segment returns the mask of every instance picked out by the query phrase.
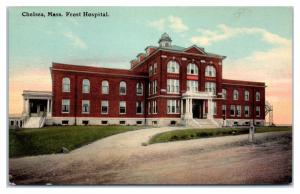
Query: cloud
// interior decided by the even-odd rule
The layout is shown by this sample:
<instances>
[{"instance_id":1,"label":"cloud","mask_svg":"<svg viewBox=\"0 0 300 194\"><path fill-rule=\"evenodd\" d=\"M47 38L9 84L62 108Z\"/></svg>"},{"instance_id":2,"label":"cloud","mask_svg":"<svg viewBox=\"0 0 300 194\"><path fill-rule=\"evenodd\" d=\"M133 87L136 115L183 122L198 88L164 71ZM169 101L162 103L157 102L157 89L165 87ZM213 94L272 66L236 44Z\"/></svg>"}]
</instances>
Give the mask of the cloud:
<instances>
[{"instance_id":1,"label":"cloud","mask_svg":"<svg viewBox=\"0 0 300 194\"><path fill-rule=\"evenodd\" d=\"M270 102L274 107L274 123L288 124L292 123L292 44L291 40L286 39L261 29L252 29L242 29L234 32L230 32L230 34L235 33L241 33L240 31L252 33L257 33L261 34L263 40L273 45L271 49L264 51L256 51L245 57L234 59L229 58L223 62L223 78L227 78L231 79L240 80L258 81L265 82L267 86L266 91L266 100Z\"/></svg>"},{"instance_id":2,"label":"cloud","mask_svg":"<svg viewBox=\"0 0 300 194\"><path fill-rule=\"evenodd\" d=\"M191 42L195 44L199 44L205 46L211 45L211 44L231 38L236 37L234 36L249 35L261 35L261 39L266 42L271 44L278 45L286 45L291 44L289 40L280 36L276 34L274 34L264 29L260 28L252 27L254 28L238 27L230 27L224 24L221 24L217 26L218 29L214 31L213 30L201 29L196 30L201 33L199 34L201 35L191 37Z\"/></svg>"},{"instance_id":3,"label":"cloud","mask_svg":"<svg viewBox=\"0 0 300 194\"><path fill-rule=\"evenodd\" d=\"M73 46L76 47L83 49L87 49L87 46L85 42L78 36L71 32L64 32L63 35L70 40Z\"/></svg>"},{"instance_id":4,"label":"cloud","mask_svg":"<svg viewBox=\"0 0 300 194\"><path fill-rule=\"evenodd\" d=\"M176 17L171 15L172 16L170 16L166 18L161 18L161 19L149 22L149 26L150 26L160 31L168 30L174 30L176 32L184 32L189 30L188 26L186 25L180 17Z\"/></svg>"}]
</instances>

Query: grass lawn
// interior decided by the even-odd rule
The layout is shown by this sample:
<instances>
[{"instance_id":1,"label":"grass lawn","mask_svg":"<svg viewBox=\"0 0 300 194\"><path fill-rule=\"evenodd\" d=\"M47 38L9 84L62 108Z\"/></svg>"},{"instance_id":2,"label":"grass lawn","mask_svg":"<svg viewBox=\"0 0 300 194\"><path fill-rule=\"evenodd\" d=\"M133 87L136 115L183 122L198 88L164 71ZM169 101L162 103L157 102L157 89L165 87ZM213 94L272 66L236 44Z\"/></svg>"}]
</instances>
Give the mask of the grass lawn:
<instances>
[{"instance_id":1,"label":"grass lawn","mask_svg":"<svg viewBox=\"0 0 300 194\"><path fill-rule=\"evenodd\" d=\"M220 136L236 135L241 134L245 134L249 133L249 128L218 128L216 129L194 129L178 130L170 131L162 133L155 135L149 140L149 144L159 143L173 141L185 140L203 138L213 137ZM293 127L289 126L284 126L280 127L257 127L256 129L256 133L280 131L291 131Z\"/></svg>"},{"instance_id":2,"label":"grass lawn","mask_svg":"<svg viewBox=\"0 0 300 194\"><path fill-rule=\"evenodd\" d=\"M45 154L60 153L62 147L66 147L67 149L72 150L92 142L99 139L123 132L130 131L138 129L145 128L145 126L51 126L43 128L35 129L11 130L9 132L9 157L16 157L36 155Z\"/></svg>"}]
</instances>

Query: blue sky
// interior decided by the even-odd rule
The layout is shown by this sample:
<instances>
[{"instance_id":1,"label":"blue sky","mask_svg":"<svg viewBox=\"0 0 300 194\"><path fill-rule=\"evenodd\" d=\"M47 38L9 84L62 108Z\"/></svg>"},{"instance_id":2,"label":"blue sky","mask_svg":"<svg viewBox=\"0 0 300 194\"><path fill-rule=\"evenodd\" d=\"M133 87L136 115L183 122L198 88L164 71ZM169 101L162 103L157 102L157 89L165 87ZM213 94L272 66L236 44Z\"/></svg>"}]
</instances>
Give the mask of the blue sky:
<instances>
[{"instance_id":1,"label":"blue sky","mask_svg":"<svg viewBox=\"0 0 300 194\"><path fill-rule=\"evenodd\" d=\"M9 67L10 113L20 112L22 105L21 92L26 89L37 90L51 90L51 80L49 69L53 62L121 68L130 68L129 61L135 58L138 53L143 52L146 46L151 45L157 46L157 42L162 33L167 32L173 40L173 44L186 47L196 44L200 47L204 47L206 51L227 56L223 64L223 77L227 78L266 82L268 86L266 90L268 99L279 110L286 110L283 121L278 115L277 122L291 122L292 98L292 55L293 9L289 7L41 7L10 7L8 11L8 23ZM23 17L21 12L42 12L46 15L48 11L65 13L66 12L108 12L110 16L96 18L74 17ZM282 102L282 98L288 99Z\"/></svg>"}]
</instances>

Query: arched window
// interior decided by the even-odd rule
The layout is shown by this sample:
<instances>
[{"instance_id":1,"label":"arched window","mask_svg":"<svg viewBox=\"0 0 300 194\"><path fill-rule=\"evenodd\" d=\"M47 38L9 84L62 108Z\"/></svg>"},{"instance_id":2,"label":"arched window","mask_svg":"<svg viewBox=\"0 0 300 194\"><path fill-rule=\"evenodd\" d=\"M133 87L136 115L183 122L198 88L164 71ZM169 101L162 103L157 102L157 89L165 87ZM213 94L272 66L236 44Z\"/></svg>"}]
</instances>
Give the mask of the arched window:
<instances>
[{"instance_id":1,"label":"arched window","mask_svg":"<svg viewBox=\"0 0 300 194\"><path fill-rule=\"evenodd\" d=\"M83 93L89 93L90 91L90 81L87 79L83 79L82 85L82 89Z\"/></svg>"},{"instance_id":2,"label":"arched window","mask_svg":"<svg viewBox=\"0 0 300 194\"><path fill-rule=\"evenodd\" d=\"M208 65L207 67L206 65L205 72L205 76L210 77L216 77L216 70L214 66L210 65Z\"/></svg>"},{"instance_id":3,"label":"arched window","mask_svg":"<svg viewBox=\"0 0 300 194\"><path fill-rule=\"evenodd\" d=\"M170 73L179 73L179 65L176 61L172 60L168 62L167 67L167 72Z\"/></svg>"},{"instance_id":4,"label":"arched window","mask_svg":"<svg viewBox=\"0 0 300 194\"><path fill-rule=\"evenodd\" d=\"M260 101L260 93L258 92L256 92L256 101Z\"/></svg>"},{"instance_id":5,"label":"arched window","mask_svg":"<svg viewBox=\"0 0 300 194\"><path fill-rule=\"evenodd\" d=\"M249 91L247 90L245 90L245 101L249 101L250 95Z\"/></svg>"},{"instance_id":6,"label":"arched window","mask_svg":"<svg viewBox=\"0 0 300 194\"><path fill-rule=\"evenodd\" d=\"M192 63L190 63L189 65L188 63L187 70L187 74L196 75L198 75L198 68L196 64Z\"/></svg>"},{"instance_id":7,"label":"arched window","mask_svg":"<svg viewBox=\"0 0 300 194\"><path fill-rule=\"evenodd\" d=\"M226 99L227 97L227 90L226 89L222 89L222 95L223 99Z\"/></svg>"},{"instance_id":8,"label":"arched window","mask_svg":"<svg viewBox=\"0 0 300 194\"><path fill-rule=\"evenodd\" d=\"M153 72L152 64L149 68L149 74L150 76L154 73Z\"/></svg>"},{"instance_id":9,"label":"arched window","mask_svg":"<svg viewBox=\"0 0 300 194\"><path fill-rule=\"evenodd\" d=\"M136 84L136 94L139 95L143 95L143 84L139 82Z\"/></svg>"},{"instance_id":10,"label":"arched window","mask_svg":"<svg viewBox=\"0 0 300 194\"><path fill-rule=\"evenodd\" d=\"M126 82L122 81L121 80L119 87L119 94L122 95L126 95Z\"/></svg>"},{"instance_id":11,"label":"arched window","mask_svg":"<svg viewBox=\"0 0 300 194\"><path fill-rule=\"evenodd\" d=\"M238 94L239 96L238 90L235 89L233 92L233 100L238 100Z\"/></svg>"},{"instance_id":12,"label":"arched window","mask_svg":"<svg viewBox=\"0 0 300 194\"><path fill-rule=\"evenodd\" d=\"M109 82L107 80L103 80L105 81L102 81L102 94L109 94Z\"/></svg>"},{"instance_id":13,"label":"arched window","mask_svg":"<svg viewBox=\"0 0 300 194\"><path fill-rule=\"evenodd\" d=\"M62 81L63 88L63 92L70 92L70 79L66 77L64 77Z\"/></svg>"}]
</instances>

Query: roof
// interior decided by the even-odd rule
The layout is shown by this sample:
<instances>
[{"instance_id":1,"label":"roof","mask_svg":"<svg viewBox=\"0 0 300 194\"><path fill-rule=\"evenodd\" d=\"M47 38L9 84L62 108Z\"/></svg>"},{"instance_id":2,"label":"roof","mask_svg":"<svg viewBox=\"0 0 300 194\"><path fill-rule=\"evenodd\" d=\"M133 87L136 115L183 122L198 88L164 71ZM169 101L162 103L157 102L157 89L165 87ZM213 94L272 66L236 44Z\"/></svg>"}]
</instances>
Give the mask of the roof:
<instances>
[{"instance_id":1,"label":"roof","mask_svg":"<svg viewBox=\"0 0 300 194\"><path fill-rule=\"evenodd\" d=\"M52 70L70 71L86 73L90 73L111 74L123 75L134 76L146 76L146 74L142 73L133 72L133 71L125 69L112 68L108 68L91 66L78 65L68 64L57 63L53 62L52 65Z\"/></svg>"},{"instance_id":2,"label":"roof","mask_svg":"<svg viewBox=\"0 0 300 194\"><path fill-rule=\"evenodd\" d=\"M159 43L162 41L167 41L171 42L172 41L168 34L166 32L162 34L161 37L158 42Z\"/></svg>"},{"instance_id":3,"label":"roof","mask_svg":"<svg viewBox=\"0 0 300 194\"><path fill-rule=\"evenodd\" d=\"M222 84L235 85L244 85L253 86L262 87L266 87L266 86L264 82L256 82L250 81L234 80L226 79L222 79Z\"/></svg>"}]
</instances>

